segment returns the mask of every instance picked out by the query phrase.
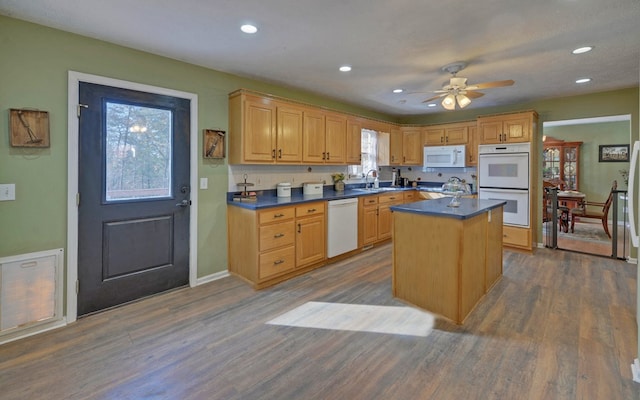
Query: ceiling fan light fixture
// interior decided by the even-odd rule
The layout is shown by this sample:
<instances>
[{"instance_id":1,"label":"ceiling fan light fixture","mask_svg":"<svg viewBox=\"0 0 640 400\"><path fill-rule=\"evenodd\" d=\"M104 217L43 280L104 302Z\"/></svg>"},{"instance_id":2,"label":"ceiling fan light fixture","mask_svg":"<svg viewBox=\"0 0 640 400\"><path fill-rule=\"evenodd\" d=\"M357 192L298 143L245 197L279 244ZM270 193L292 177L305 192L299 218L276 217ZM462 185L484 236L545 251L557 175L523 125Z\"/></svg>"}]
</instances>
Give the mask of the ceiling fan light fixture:
<instances>
[{"instance_id":1,"label":"ceiling fan light fixture","mask_svg":"<svg viewBox=\"0 0 640 400\"><path fill-rule=\"evenodd\" d=\"M462 94L458 94L456 97L456 99L460 108L464 108L470 104L472 102L471 101L466 95Z\"/></svg>"},{"instance_id":2,"label":"ceiling fan light fixture","mask_svg":"<svg viewBox=\"0 0 640 400\"><path fill-rule=\"evenodd\" d=\"M456 102L455 98L453 94L449 94L443 99L442 104L443 107L448 110L454 110L455 108L455 102Z\"/></svg>"}]
</instances>

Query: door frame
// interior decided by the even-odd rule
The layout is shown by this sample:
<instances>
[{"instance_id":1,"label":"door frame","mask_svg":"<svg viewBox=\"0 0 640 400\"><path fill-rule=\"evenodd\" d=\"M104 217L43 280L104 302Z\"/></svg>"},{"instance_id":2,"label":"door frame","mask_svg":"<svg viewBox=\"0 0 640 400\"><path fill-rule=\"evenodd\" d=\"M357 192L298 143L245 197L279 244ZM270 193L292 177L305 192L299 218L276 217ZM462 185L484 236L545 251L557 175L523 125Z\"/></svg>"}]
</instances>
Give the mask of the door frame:
<instances>
[{"instance_id":1,"label":"door frame","mask_svg":"<svg viewBox=\"0 0 640 400\"><path fill-rule=\"evenodd\" d=\"M79 121L78 117L79 91L79 82L85 82L187 99L191 101L190 112L190 185L192 189L190 195L191 200L189 236L189 284L191 288L197 285L197 274L198 190L198 131L198 98L197 94L143 84L73 71L68 71L68 128L67 209L66 294L66 322L70 323L77 319L77 293L76 288L78 276L78 207L76 203L76 198L79 188L78 176L79 142Z\"/></svg>"}]
</instances>

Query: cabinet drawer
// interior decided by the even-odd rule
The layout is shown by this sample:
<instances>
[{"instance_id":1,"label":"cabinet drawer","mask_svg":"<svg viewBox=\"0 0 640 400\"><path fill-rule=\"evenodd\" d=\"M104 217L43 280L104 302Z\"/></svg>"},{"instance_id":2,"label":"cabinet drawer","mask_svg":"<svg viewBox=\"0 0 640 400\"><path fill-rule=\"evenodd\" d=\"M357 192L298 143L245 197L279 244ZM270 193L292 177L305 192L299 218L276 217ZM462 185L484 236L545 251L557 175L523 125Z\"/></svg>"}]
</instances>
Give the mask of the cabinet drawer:
<instances>
[{"instance_id":1,"label":"cabinet drawer","mask_svg":"<svg viewBox=\"0 0 640 400\"><path fill-rule=\"evenodd\" d=\"M378 203L378 196L367 196L362 198L362 203L364 206L377 205Z\"/></svg>"},{"instance_id":2,"label":"cabinet drawer","mask_svg":"<svg viewBox=\"0 0 640 400\"><path fill-rule=\"evenodd\" d=\"M293 245L295 242L295 225L293 220L281 223L267 225L259 227L259 247L261 252L288 245Z\"/></svg>"},{"instance_id":3,"label":"cabinet drawer","mask_svg":"<svg viewBox=\"0 0 640 400\"><path fill-rule=\"evenodd\" d=\"M324 214L324 203L320 202L318 203L309 203L299 206L295 207L295 217L302 217L321 214Z\"/></svg>"},{"instance_id":4,"label":"cabinet drawer","mask_svg":"<svg viewBox=\"0 0 640 400\"><path fill-rule=\"evenodd\" d=\"M403 192L397 192L393 193L389 193L381 194L378 196L378 200L380 204L397 203L402 203L403 201Z\"/></svg>"},{"instance_id":5,"label":"cabinet drawer","mask_svg":"<svg viewBox=\"0 0 640 400\"><path fill-rule=\"evenodd\" d=\"M413 191L407 191L403 193L403 198L404 202L412 202L417 200L418 199L417 192L412 190Z\"/></svg>"},{"instance_id":6,"label":"cabinet drawer","mask_svg":"<svg viewBox=\"0 0 640 400\"><path fill-rule=\"evenodd\" d=\"M263 224L277 221L281 221L291 219L295 216L295 210L292 206L288 208L271 209L267 210L259 211L259 224Z\"/></svg>"},{"instance_id":7,"label":"cabinet drawer","mask_svg":"<svg viewBox=\"0 0 640 400\"><path fill-rule=\"evenodd\" d=\"M503 244L516 246L523 247L530 247L530 229L512 227L510 226L503 226Z\"/></svg>"},{"instance_id":8,"label":"cabinet drawer","mask_svg":"<svg viewBox=\"0 0 640 400\"><path fill-rule=\"evenodd\" d=\"M294 269L295 265L295 246L290 246L285 248L268 252L260 255L259 258L259 278L262 279L277 275Z\"/></svg>"}]
</instances>

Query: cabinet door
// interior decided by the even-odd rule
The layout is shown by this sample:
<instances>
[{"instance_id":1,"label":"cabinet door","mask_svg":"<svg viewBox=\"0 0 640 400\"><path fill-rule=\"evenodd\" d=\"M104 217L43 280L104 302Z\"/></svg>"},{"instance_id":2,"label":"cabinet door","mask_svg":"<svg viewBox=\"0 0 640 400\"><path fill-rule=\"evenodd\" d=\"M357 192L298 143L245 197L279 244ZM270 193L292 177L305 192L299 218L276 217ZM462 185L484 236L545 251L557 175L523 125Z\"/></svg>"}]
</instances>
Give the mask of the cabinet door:
<instances>
[{"instance_id":1,"label":"cabinet door","mask_svg":"<svg viewBox=\"0 0 640 400\"><path fill-rule=\"evenodd\" d=\"M378 206L377 205L373 206L367 206L363 207L363 218L361 226L363 231L362 234L363 245L367 245L376 242L378 235Z\"/></svg>"},{"instance_id":2,"label":"cabinet door","mask_svg":"<svg viewBox=\"0 0 640 400\"><path fill-rule=\"evenodd\" d=\"M346 164L347 120L345 116L339 115L326 115L325 120L325 146L326 154L325 163L340 164Z\"/></svg>"},{"instance_id":3,"label":"cabinet door","mask_svg":"<svg viewBox=\"0 0 640 400\"><path fill-rule=\"evenodd\" d=\"M391 164L390 159L391 155L390 154L390 133L386 132L377 132L377 166L388 166Z\"/></svg>"},{"instance_id":4,"label":"cabinet door","mask_svg":"<svg viewBox=\"0 0 640 400\"><path fill-rule=\"evenodd\" d=\"M445 127L435 127L433 128L425 128L423 136L423 145L432 145L434 146L439 145L445 145Z\"/></svg>"},{"instance_id":5,"label":"cabinet door","mask_svg":"<svg viewBox=\"0 0 640 400\"><path fill-rule=\"evenodd\" d=\"M505 134L507 142L528 142L530 139L530 134L531 126L529 117L521 117L523 118L512 119L508 119L503 122L503 133Z\"/></svg>"},{"instance_id":6,"label":"cabinet door","mask_svg":"<svg viewBox=\"0 0 640 400\"><path fill-rule=\"evenodd\" d=\"M326 252L326 243L325 220L324 214L303 218L296 220L296 227L297 231L296 240L296 269L310 264L324 260Z\"/></svg>"},{"instance_id":7,"label":"cabinet door","mask_svg":"<svg viewBox=\"0 0 640 400\"><path fill-rule=\"evenodd\" d=\"M445 128L445 143L448 145L463 144L467 144L469 135L467 126L454 126L456 127Z\"/></svg>"},{"instance_id":8,"label":"cabinet door","mask_svg":"<svg viewBox=\"0 0 640 400\"><path fill-rule=\"evenodd\" d=\"M477 126L473 125L468 127L468 144L466 145L467 161L467 166L477 166L477 156L478 152L477 135Z\"/></svg>"},{"instance_id":9,"label":"cabinet door","mask_svg":"<svg viewBox=\"0 0 640 400\"><path fill-rule=\"evenodd\" d=\"M500 143L502 136L502 121L498 120L489 120L485 121L479 121L478 124L479 136L480 144L487 144Z\"/></svg>"},{"instance_id":10,"label":"cabinet door","mask_svg":"<svg viewBox=\"0 0 640 400\"><path fill-rule=\"evenodd\" d=\"M302 110L290 107L277 106L277 138L276 142L277 146L276 159L277 162L302 162L302 142L303 114Z\"/></svg>"},{"instance_id":11,"label":"cabinet door","mask_svg":"<svg viewBox=\"0 0 640 400\"><path fill-rule=\"evenodd\" d=\"M422 155L423 151L422 138L422 133L420 129L404 130L403 133L402 139L403 153L403 165L422 165Z\"/></svg>"},{"instance_id":12,"label":"cabinet door","mask_svg":"<svg viewBox=\"0 0 640 400\"><path fill-rule=\"evenodd\" d=\"M378 208L378 239L381 240L386 239L391 237L392 233L392 213L390 209L390 204L380 204Z\"/></svg>"},{"instance_id":13,"label":"cabinet door","mask_svg":"<svg viewBox=\"0 0 640 400\"><path fill-rule=\"evenodd\" d=\"M319 163L323 163L326 156L325 147L325 119L323 114L319 112L308 111L304 111L303 116L303 162Z\"/></svg>"},{"instance_id":14,"label":"cabinet door","mask_svg":"<svg viewBox=\"0 0 640 400\"><path fill-rule=\"evenodd\" d=\"M347 125L346 153L346 163L350 165L359 165L361 162L361 136L362 124L358 121L353 118L349 118Z\"/></svg>"},{"instance_id":15,"label":"cabinet door","mask_svg":"<svg viewBox=\"0 0 640 400\"><path fill-rule=\"evenodd\" d=\"M389 165L400 165L402 161L402 155L403 149L402 140L403 138L401 129L391 129L390 134L390 152L389 150L390 156Z\"/></svg>"},{"instance_id":16,"label":"cabinet door","mask_svg":"<svg viewBox=\"0 0 640 400\"><path fill-rule=\"evenodd\" d=\"M244 105L245 117L245 130L244 134L245 144L243 159L247 161L271 162L275 161L276 143L276 112L275 105L271 104L265 104L260 101L247 98Z\"/></svg>"}]
</instances>

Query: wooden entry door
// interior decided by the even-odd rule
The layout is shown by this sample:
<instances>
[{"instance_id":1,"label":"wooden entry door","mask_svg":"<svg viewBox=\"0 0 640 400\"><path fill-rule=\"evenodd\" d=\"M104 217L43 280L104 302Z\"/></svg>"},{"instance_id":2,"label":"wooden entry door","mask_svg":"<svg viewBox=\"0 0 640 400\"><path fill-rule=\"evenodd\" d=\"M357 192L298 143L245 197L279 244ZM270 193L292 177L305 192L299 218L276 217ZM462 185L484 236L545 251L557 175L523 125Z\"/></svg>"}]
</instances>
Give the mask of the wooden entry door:
<instances>
[{"instance_id":1,"label":"wooden entry door","mask_svg":"<svg viewBox=\"0 0 640 400\"><path fill-rule=\"evenodd\" d=\"M190 115L190 100L82 82L79 87L80 111L79 136L78 276L78 316L84 315L187 284L189 276L190 153L189 149Z\"/></svg>"}]
</instances>

